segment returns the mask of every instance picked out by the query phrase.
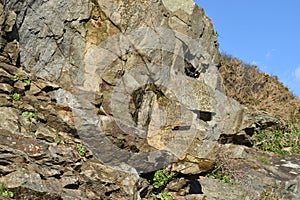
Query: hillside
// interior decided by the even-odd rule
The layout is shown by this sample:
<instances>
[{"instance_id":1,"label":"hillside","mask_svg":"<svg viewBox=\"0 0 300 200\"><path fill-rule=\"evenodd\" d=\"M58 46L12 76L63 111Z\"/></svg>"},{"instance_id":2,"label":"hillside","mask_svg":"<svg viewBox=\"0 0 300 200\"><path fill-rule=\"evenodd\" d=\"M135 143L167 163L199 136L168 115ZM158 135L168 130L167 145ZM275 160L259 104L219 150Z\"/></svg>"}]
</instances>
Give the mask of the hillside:
<instances>
[{"instance_id":1,"label":"hillside","mask_svg":"<svg viewBox=\"0 0 300 200\"><path fill-rule=\"evenodd\" d=\"M279 80L277 76L272 76L259 70L258 66L250 65L245 63L237 58L224 54L222 54L220 61L220 73L222 76L227 95L235 99L248 108L253 112L259 112L263 111L285 122L288 121L292 123L296 123L300 127L300 99L296 97L290 92L288 87L283 85Z\"/></svg>"}]
</instances>

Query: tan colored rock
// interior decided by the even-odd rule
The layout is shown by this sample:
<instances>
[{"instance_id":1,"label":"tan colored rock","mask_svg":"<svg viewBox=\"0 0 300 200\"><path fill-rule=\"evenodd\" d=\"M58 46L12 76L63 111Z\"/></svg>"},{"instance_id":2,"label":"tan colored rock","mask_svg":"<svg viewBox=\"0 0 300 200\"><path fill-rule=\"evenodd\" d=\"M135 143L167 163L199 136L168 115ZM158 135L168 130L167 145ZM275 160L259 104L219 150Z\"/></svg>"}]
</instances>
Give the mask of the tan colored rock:
<instances>
[{"instance_id":1,"label":"tan colored rock","mask_svg":"<svg viewBox=\"0 0 300 200\"><path fill-rule=\"evenodd\" d=\"M4 94L0 94L0 106L3 107L7 107L11 106L12 102L11 104L11 96Z\"/></svg>"},{"instance_id":2,"label":"tan colored rock","mask_svg":"<svg viewBox=\"0 0 300 200\"><path fill-rule=\"evenodd\" d=\"M13 89L9 84L1 83L0 84L0 92L3 93L11 94L12 93Z\"/></svg>"},{"instance_id":3,"label":"tan colored rock","mask_svg":"<svg viewBox=\"0 0 300 200\"><path fill-rule=\"evenodd\" d=\"M197 176L212 170L216 161L220 157L218 141L222 137L247 136L246 130L256 121L266 122L259 119L254 120L240 104L225 95L217 67L219 54L217 38L213 34L213 23L193 1L165 0L159 1L129 0L111 1L107 0L91 1L87 0L79 1L74 0L24 1L11 0L6 2L5 8L1 5L0 23L1 27L0 79L1 85L0 98L0 183L4 182L16 192L16 199L28 198L33 199L75 199L79 197L83 199L140 199L139 173L148 173L168 166L185 178L180 184L168 185L175 195L185 195L184 199L204 199L205 195L212 198L218 198L219 188L226 188L226 192L219 194L230 199L247 197L249 190L222 184ZM297 197L298 179L290 178L299 172L297 158L282 160L270 160L276 165L264 166L255 161L255 154L240 166L250 166L254 179L248 177L259 192L265 191L258 184L276 186L276 180L285 181L286 188L280 188L285 192L294 188L291 194ZM227 149L235 159L248 159L248 148L226 145ZM9 95L14 89L22 91L22 101L12 102ZM189 189L197 180L206 194L201 195L197 187L197 194L189 194ZM38 113L38 119L26 119L21 114L26 111ZM30 91L24 87L22 80L31 79ZM86 155L80 155L78 146L86 148ZM151 186L144 179L144 188L151 190ZM16 82L12 80L16 74L20 74L20 80ZM255 170L259 166L261 171ZM194 177L191 181L188 177Z\"/></svg>"},{"instance_id":4,"label":"tan colored rock","mask_svg":"<svg viewBox=\"0 0 300 200\"><path fill-rule=\"evenodd\" d=\"M1 68L0 69L0 82L4 83L3 82L11 83L13 78L13 76L6 71Z\"/></svg>"},{"instance_id":5,"label":"tan colored rock","mask_svg":"<svg viewBox=\"0 0 300 200\"><path fill-rule=\"evenodd\" d=\"M20 91L24 91L25 90L24 83L20 80L18 80L18 81L14 83L14 87Z\"/></svg>"},{"instance_id":6,"label":"tan colored rock","mask_svg":"<svg viewBox=\"0 0 300 200\"><path fill-rule=\"evenodd\" d=\"M192 0L188 0L183 2L179 0L164 0L162 1L165 7L172 12L179 11L177 10L182 10L188 14L191 15L196 5L195 4Z\"/></svg>"},{"instance_id":7,"label":"tan colored rock","mask_svg":"<svg viewBox=\"0 0 300 200\"><path fill-rule=\"evenodd\" d=\"M19 42L17 40L13 40L12 42L7 43L4 49L5 52L8 57L12 62L12 64L16 65L18 57L19 57Z\"/></svg>"}]
</instances>

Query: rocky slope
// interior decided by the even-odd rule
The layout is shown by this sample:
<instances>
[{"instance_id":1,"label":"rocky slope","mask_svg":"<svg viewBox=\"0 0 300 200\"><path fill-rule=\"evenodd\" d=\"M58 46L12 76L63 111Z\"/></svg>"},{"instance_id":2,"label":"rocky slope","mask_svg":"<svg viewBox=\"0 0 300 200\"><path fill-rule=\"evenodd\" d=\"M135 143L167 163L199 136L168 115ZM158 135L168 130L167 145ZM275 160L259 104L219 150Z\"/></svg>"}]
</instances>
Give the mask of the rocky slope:
<instances>
[{"instance_id":1,"label":"rocky slope","mask_svg":"<svg viewBox=\"0 0 300 200\"><path fill-rule=\"evenodd\" d=\"M153 199L171 195L175 199L265 199L269 198L298 199L300 195L299 167L299 156L280 157L261 152L251 147L250 139L256 129L270 121L276 123L276 118L254 116L236 101L226 96L218 70L219 60L218 44L211 20L205 16L205 12L191 1L169 0L140 1L122 0L116 1L98 0L67 1L55 0L1 1L0 94L0 183L2 187L0 195L18 199ZM154 172L165 167L174 173L171 181L156 189L152 177ZM204 176L217 170L231 175L232 183L224 183Z\"/></svg>"}]
</instances>

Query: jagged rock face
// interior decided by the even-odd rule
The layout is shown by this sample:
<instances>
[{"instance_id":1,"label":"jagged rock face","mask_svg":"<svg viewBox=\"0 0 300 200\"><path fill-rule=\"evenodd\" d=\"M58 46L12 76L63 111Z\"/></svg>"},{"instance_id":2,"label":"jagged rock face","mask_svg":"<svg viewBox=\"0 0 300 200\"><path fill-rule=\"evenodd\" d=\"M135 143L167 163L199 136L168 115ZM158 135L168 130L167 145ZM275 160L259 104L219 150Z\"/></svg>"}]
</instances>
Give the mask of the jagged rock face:
<instances>
[{"instance_id":1,"label":"jagged rock face","mask_svg":"<svg viewBox=\"0 0 300 200\"><path fill-rule=\"evenodd\" d=\"M170 1L121 1L117 2L105 1L83 1L79 2L75 1L62 2L58 0L52 0L50 1L12 1L8 2L6 7L18 12L16 25L17 29L14 32L14 36L21 43L20 54L22 59L22 63L26 69L36 73L37 76L62 82L65 81L72 82L72 72L73 72L84 66L84 58L86 51L90 49L92 45L97 45L112 36L118 33L136 29L144 26L153 27L161 27L170 28L179 32L185 34L201 43L201 45L210 55L214 59L218 59L217 42L212 33L213 29L211 21L205 16L203 10L199 9L192 1L188 1L182 5L178 2ZM192 63L197 66L200 63Z\"/></svg>"},{"instance_id":2,"label":"jagged rock face","mask_svg":"<svg viewBox=\"0 0 300 200\"><path fill-rule=\"evenodd\" d=\"M79 195L81 199L140 199L137 184L139 177L138 173L150 172L168 166L173 170L185 174L198 174L212 170L217 155L218 145L217 141L222 134L233 137L237 134L246 136L245 131L255 120L248 116L241 105L223 94L223 89L217 67L219 54L217 39L213 32L212 22L205 16L204 11L191 1L171 0L137 1L125 0L115 1L101 0L66 1L54 0L22 1L10 0L0 6L1 11L0 20L1 27L0 110L0 183L4 183L15 191L18 199L76 199ZM88 148L88 153L81 155L80 142Z\"/></svg>"},{"instance_id":3,"label":"jagged rock face","mask_svg":"<svg viewBox=\"0 0 300 200\"><path fill-rule=\"evenodd\" d=\"M17 11L16 25L13 34L20 44L20 61L25 70L29 71L37 77L56 82L61 88L51 93L58 102L72 108L77 120L76 129L79 136L90 148L95 156L104 162L114 165L124 162L133 166L140 171L151 171L166 165L177 159L189 161L188 157L209 160L209 166L213 163L216 141L222 131L232 135L241 129L236 122L243 119L243 108L220 92L222 87L216 65L219 57L217 39L213 32L212 22L205 16L203 11L191 1L182 2L165 0L161 1L120 1L116 2L106 1L72 1L64 2L51 0L42 2L34 1L9 1L5 7ZM225 103L230 104L226 110L222 108ZM195 144L194 138L198 138L202 142ZM198 153L199 149L204 149L204 153ZM199 173L197 169L188 173ZM102 149L98 144L103 142ZM233 116L224 120L229 115Z\"/></svg>"}]
</instances>

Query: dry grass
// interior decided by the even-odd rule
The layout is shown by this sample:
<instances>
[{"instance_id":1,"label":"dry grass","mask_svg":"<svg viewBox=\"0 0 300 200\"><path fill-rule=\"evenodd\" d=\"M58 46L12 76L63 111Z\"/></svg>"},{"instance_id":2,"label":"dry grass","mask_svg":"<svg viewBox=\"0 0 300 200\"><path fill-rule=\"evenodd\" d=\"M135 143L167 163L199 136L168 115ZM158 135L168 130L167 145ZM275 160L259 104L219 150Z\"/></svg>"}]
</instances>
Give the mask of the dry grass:
<instances>
[{"instance_id":1,"label":"dry grass","mask_svg":"<svg viewBox=\"0 0 300 200\"><path fill-rule=\"evenodd\" d=\"M289 121L300 126L300 99L294 96L289 90L289 88L285 86L279 81L277 76L271 76L258 70L257 66L246 64L236 58L222 54L220 62L221 62L220 71L227 95L235 99L247 107L253 112L260 111L265 111L273 116L281 119L284 121Z\"/></svg>"},{"instance_id":2,"label":"dry grass","mask_svg":"<svg viewBox=\"0 0 300 200\"><path fill-rule=\"evenodd\" d=\"M217 157L214 170L213 170L212 174L215 174L215 178L220 180L224 182L227 182L226 178L224 181L224 178L228 177L228 182L236 182L241 183L241 179L242 181L245 177L245 174L247 170L243 169L240 164L241 160L241 159L233 157L232 156L232 152L228 151L229 150L222 146L220 146Z\"/></svg>"}]
</instances>

